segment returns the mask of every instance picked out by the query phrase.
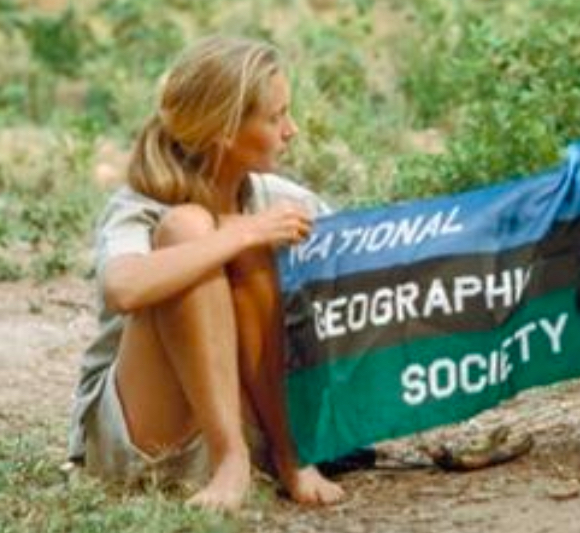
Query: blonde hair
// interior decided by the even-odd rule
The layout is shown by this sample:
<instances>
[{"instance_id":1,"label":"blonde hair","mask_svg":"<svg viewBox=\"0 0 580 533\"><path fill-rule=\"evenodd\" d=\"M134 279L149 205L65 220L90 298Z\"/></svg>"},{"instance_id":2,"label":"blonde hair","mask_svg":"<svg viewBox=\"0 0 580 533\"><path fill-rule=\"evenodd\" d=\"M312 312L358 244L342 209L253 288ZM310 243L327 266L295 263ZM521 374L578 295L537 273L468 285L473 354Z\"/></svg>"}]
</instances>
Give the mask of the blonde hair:
<instances>
[{"instance_id":1,"label":"blonde hair","mask_svg":"<svg viewBox=\"0 0 580 533\"><path fill-rule=\"evenodd\" d=\"M242 122L256 107L264 95L269 78L281 69L280 58L276 49L268 44L247 39L219 37L214 36L204 39L185 51L163 79L157 112L149 119L141 131L131 157L128 170L128 181L134 189L161 202L175 204L190 202L199 203L214 212L214 169L221 159L223 150L221 141L234 137Z\"/></svg>"}]
</instances>

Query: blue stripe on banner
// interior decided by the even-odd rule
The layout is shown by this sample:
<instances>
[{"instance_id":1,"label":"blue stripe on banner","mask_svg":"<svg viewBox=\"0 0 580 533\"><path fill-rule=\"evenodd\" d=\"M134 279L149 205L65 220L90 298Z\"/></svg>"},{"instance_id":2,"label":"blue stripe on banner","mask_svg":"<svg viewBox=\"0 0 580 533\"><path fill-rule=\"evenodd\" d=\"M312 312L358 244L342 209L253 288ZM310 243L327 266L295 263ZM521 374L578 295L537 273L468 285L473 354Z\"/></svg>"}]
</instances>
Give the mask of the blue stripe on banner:
<instances>
[{"instance_id":1,"label":"blue stripe on banner","mask_svg":"<svg viewBox=\"0 0 580 533\"><path fill-rule=\"evenodd\" d=\"M432 258L481 253L495 253L538 241L544 237L557 222L565 222L580 217L580 189L579 184L580 142L568 147L567 159L559 168L522 179L458 194L417 201L403 202L371 209L346 211L318 219L312 234L304 243L281 251L279 256L283 292L291 292L315 280L329 280L353 273L397 266Z\"/></svg>"}]
</instances>

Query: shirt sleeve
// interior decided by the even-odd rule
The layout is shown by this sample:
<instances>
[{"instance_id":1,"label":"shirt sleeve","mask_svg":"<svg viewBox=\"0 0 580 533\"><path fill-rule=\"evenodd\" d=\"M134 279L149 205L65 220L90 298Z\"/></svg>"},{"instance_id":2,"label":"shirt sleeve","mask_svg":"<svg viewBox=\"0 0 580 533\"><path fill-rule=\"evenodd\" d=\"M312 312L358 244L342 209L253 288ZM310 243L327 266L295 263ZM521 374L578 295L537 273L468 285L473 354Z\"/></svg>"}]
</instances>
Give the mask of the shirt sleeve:
<instances>
[{"instance_id":1,"label":"shirt sleeve","mask_svg":"<svg viewBox=\"0 0 580 533\"><path fill-rule=\"evenodd\" d=\"M105 209L97 228L96 239L96 274L100 278L107 263L111 258L126 254L145 254L152 250L152 234L163 213L162 207L146 200L135 198L116 197L111 200Z\"/></svg>"},{"instance_id":2,"label":"shirt sleeve","mask_svg":"<svg viewBox=\"0 0 580 533\"><path fill-rule=\"evenodd\" d=\"M257 211L266 208L275 203L281 200L287 200L299 203L305 207L314 217L330 214L335 211L328 202L314 192L290 179L274 174L251 174L254 195L252 208Z\"/></svg>"}]
</instances>

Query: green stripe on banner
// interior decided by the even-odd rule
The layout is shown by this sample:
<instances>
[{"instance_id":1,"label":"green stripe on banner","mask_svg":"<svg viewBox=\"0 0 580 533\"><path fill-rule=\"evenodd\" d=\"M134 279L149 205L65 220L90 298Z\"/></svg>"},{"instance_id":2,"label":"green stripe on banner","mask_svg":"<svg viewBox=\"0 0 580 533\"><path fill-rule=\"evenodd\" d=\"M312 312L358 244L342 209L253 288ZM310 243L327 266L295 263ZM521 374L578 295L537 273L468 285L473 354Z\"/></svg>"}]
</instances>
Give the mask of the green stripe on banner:
<instances>
[{"instance_id":1,"label":"green stripe on banner","mask_svg":"<svg viewBox=\"0 0 580 533\"><path fill-rule=\"evenodd\" d=\"M468 332L424 339L346 357L288 374L286 380L290 424L302 463L312 463L335 458L358 447L382 440L403 436L440 425L461 421L497 404L523 390L580 376L580 319L576 305L576 287L569 287L528 301L519 308L500 326L490 331Z\"/></svg>"}]
</instances>

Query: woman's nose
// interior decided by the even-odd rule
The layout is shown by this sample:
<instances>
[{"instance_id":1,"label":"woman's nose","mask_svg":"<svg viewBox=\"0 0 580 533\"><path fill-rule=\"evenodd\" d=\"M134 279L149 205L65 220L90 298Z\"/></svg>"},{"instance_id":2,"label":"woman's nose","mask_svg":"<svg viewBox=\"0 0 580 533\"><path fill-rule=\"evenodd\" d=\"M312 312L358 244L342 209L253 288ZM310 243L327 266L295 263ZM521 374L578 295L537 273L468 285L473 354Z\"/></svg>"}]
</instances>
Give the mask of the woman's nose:
<instances>
[{"instance_id":1,"label":"woman's nose","mask_svg":"<svg viewBox=\"0 0 580 533\"><path fill-rule=\"evenodd\" d=\"M299 129L293 117L289 116L288 116L287 120L283 134L285 139L288 140L295 136L299 133Z\"/></svg>"}]
</instances>

